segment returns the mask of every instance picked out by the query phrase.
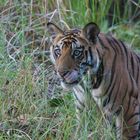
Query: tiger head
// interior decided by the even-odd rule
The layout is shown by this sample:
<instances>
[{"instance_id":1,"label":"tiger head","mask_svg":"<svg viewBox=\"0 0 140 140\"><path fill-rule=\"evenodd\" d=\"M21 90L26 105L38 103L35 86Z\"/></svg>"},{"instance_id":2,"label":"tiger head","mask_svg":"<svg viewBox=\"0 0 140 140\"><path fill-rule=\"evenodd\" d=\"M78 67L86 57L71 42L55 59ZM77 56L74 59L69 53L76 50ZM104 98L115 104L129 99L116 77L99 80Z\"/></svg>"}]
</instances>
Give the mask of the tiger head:
<instances>
[{"instance_id":1,"label":"tiger head","mask_svg":"<svg viewBox=\"0 0 140 140\"><path fill-rule=\"evenodd\" d=\"M77 29L73 29L66 31L64 31L51 22L50 21L47 25L48 31L50 32L51 36L52 44L50 47L50 55L51 59L54 64L55 68L55 70L61 81L61 85L65 88L73 87L74 86L78 84L82 79L83 75L85 75L89 69L90 69L95 75L97 71L99 66L99 57L97 52L98 40L98 35L100 31L98 27L95 23L92 22L86 25L83 29L79 30Z\"/></svg>"}]
</instances>

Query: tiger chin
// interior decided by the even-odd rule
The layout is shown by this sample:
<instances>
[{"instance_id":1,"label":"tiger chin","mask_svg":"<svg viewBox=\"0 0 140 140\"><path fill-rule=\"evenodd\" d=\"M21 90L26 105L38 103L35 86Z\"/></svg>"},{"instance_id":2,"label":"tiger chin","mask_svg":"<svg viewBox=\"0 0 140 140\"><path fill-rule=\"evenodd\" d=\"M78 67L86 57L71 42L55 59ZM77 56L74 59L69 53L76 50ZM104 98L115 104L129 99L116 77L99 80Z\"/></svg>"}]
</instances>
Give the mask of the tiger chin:
<instances>
[{"instance_id":1,"label":"tiger chin","mask_svg":"<svg viewBox=\"0 0 140 140\"><path fill-rule=\"evenodd\" d=\"M92 22L85 25L84 28L80 29L63 30L53 23L49 22L47 25L48 31L50 32L52 44L50 47L50 57L55 67L55 71L60 79L62 87L72 89L75 97L76 97L76 105L77 109L84 109L86 102L85 97L85 93L81 83L86 81L85 75L90 77L90 86L92 90L91 97L105 114L106 118L111 118L113 115L116 119L115 125L117 130L116 135L117 140L135 140L139 139L140 127L140 56L130 49L126 44L112 36L108 36L101 32L97 24Z\"/></svg>"}]
</instances>

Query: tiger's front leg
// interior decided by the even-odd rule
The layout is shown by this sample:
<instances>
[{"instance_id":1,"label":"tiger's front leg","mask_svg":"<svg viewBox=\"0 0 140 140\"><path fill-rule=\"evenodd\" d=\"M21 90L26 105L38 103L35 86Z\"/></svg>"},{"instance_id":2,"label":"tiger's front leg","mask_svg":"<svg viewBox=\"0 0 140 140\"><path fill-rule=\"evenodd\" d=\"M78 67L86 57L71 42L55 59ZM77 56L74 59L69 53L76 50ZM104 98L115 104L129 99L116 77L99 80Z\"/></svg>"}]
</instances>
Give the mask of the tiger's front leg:
<instances>
[{"instance_id":1,"label":"tiger's front leg","mask_svg":"<svg viewBox=\"0 0 140 140\"><path fill-rule=\"evenodd\" d=\"M79 85L78 85L73 88L75 100L76 110L76 114L78 121L79 119L79 113L82 112L82 111L85 107L86 102L85 104L86 100L84 94L84 89Z\"/></svg>"},{"instance_id":2,"label":"tiger's front leg","mask_svg":"<svg viewBox=\"0 0 140 140\"><path fill-rule=\"evenodd\" d=\"M116 134L117 140L123 140L123 112L121 111L119 115L119 116L116 117Z\"/></svg>"},{"instance_id":3,"label":"tiger's front leg","mask_svg":"<svg viewBox=\"0 0 140 140\"><path fill-rule=\"evenodd\" d=\"M73 93L75 98L75 102L76 112L76 116L78 125L76 129L75 136L76 137L78 133L79 133L82 126L81 127L82 123L81 114L83 111L85 107L85 102L84 89L79 85L75 86L73 89L74 93Z\"/></svg>"}]
</instances>

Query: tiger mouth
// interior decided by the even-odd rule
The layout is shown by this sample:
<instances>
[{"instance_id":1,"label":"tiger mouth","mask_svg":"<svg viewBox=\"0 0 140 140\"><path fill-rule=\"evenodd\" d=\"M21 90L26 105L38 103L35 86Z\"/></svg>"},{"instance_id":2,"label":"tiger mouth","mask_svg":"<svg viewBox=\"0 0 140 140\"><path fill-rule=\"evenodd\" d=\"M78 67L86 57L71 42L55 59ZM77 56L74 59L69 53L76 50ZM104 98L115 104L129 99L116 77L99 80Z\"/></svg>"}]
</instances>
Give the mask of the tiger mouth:
<instances>
[{"instance_id":1,"label":"tiger mouth","mask_svg":"<svg viewBox=\"0 0 140 140\"><path fill-rule=\"evenodd\" d=\"M61 81L61 85L62 87L67 89L72 88L78 84L80 82L77 80L75 81L74 81L70 83L65 81Z\"/></svg>"},{"instance_id":2,"label":"tiger mouth","mask_svg":"<svg viewBox=\"0 0 140 140\"><path fill-rule=\"evenodd\" d=\"M64 83L68 85L74 85L79 83L80 81L81 80L76 80L72 82L68 82L64 80L63 79L63 83Z\"/></svg>"},{"instance_id":3,"label":"tiger mouth","mask_svg":"<svg viewBox=\"0 0 140 140\"><path fill-rule=\"evenodd\" d=\"M62 74L60 73L58 73L59 76L62 83L69 85L73 85L78 84L81 79L80 76L79 72L75 70L73 70ZM60 76L60 74L61 74L61 75Z\"/></svg>"},{"instance_id":4,"label":"tiger mouth","mask_svg":"<svg viewBox=\"0 0 140 140\"><path fill-rule=\"evenodd\" d=\"M67 82L67 81L63 79L63 81L61 78L61 83L62 87L67 88L71 88L77 85L81 80L81 78L79 78L76 80L71 82Z\"/></svg>"}]
</instances>

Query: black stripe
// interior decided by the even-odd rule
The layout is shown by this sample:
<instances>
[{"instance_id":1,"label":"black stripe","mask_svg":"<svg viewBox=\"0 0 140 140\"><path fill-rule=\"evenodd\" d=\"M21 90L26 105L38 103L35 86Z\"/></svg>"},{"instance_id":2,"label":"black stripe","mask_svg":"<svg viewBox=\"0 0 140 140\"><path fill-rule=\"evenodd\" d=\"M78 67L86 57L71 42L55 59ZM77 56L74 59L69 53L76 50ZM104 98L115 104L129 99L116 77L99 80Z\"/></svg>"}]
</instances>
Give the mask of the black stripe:
<instances>
[{"instance_id":1,"label":"black stripe","mask_svg":"<svg viewBox=\"0 0 140 140\"><path fill-rule=\"evenodd\" d=\"M125 45L121 40L120 42L124 49L127 60L126 61L128 72L129 70L128 62L129 63L128 61L129 59L128 55L128 51Z\"/></svg>"},{"instance_id":2,"label":"black stripe","mask_svg":"<svg viewBox=\"0 0 140 140\"><path fill-rule=\"evenodd\" d=\"M138 55L137 53L136 55L140 63L140 54Z\"/></svg>"},{"instance_id":3,"label":"black stripe","mask_svg":"<svg viewBox=\"0 0 140 140\"><path fill-rule=\"evenodd\" d=\"M121 135L121 127L116 127L115 131L116 129L115 133L116 131L116 134L117 139L120 139Z\"/></svg>"},{"instance_id":4,"label":"black stripe","mask_svg":"<svg viewBox=\"0 0 140 140\"><path fill-rule=\"evenodd\" d=\"M130 58L131 62L131 66L132 74L134 77L134 63L133 54L131 52L131 60Z\"/></svg>"},{"instance_id":5,"label":"black stripe","mask_svg":"<svg viewBox=\"0 0 140 140\"><path fill-rule=\"evenodd\" d=\"M97 78L96 84L93 79L92 83L93 87L91 88L95 89L99 88L100 85L102 81L103 77L104 69L103 65L103 61L101 59L101 63L96 74L96 78Z\"/></svg>"},{"instance_id":6,"label":"black stripe","mask_svg":"<svg viewBox=\"0 0 140 140\"><path fill-rule=\"evenodd\" d=\"M118 82L119 84L117 88L117 90L115 94L116 94L113 101L111 109L112 110L116 102L116 99L119 93L121 82L121 77L119 78L118 76L119 80ZM117 82L116 81L116 83L117 83Z\"/></svg>"},{"instance_id":7,"label":"black stripe","mask_svg":"<svg viewBox=\"0 0 140 140\"><path fill-rule=\"evenodd\" d=\"M75 38L74 38L72 38L72 43L73 41L76 45L77 41Z\"/></svg>"},{"instance_id":8,"label":"black stripe","mask_svg":"<svg viewBox=\"0 0 140 140\"><path fill-rule=\"evenodd\" d=\"M76 107L78 109L79 112L83 111L83 109L81 108L77 104ZM81 104L80 104L81 105ZM83 106L82 107L83 107Z\"/></svg>"},{"instance_id":9,"label":"black stripe","mask_svg":"<svg viewBox=\"0 0 140 140\"><path fill-rule=\"evenodd\" d=\"M120 112L121 114L122 108L123 107L119 107L119 108L114 114L117 116L119 116Z\"/></svg>"},{"instance_id":10,"label":"black stripe","mask_svg":"<svg viewBox=\"0 0 140 140\"><path fill-rule=\"evenodd\" d=\"M112 92L114 88L116 83L116 79L117 79L115 74L115 77L111 76L115 79L112 81L111 82L111 86L109 86L105 93L105 95L108 94L107 97L108 98L104 98L106 99L103 101L103 107L105 107L110 101L111 96L113 92Z\"/></svg>"},{"instance_id":11,"label":"black stripe","mask_svg":"<svg viewBox=\"0 0 140 140\"><path fill-rule=\"evenodd\" d=\"M129 101L127 110L124 115L125 116L129 110L130 105L131 103L130 104L131 100L131 99L133 92L134 83L131 75L130 74L131 87L131 91L129 93Z\"/></svg>"},{"instance_id":12,"label":"black stripe","mask_svg":"<svg viewBox=\"0 0 140 140\"><path fill-rule=\"evenodd\" d=\"M66 40L69 40L75 42L76 42L78 41L69 34L65 35L66 36L62 39L60 40L63 41L70 42Z\"/></svg>"},{"instance_id":13,"label":"black stripe","mask_svg":"<svg viewBox=\"0 0 140 140\"><path fill-rule=\"evenodd\" d=\"M128 84L127 86L124 93L125 93L125 94L122 99L122 106L124 102L124 100L128 92Z\"/></svg>"},{"instance_id":14,"label":"black stripe","mask_svg":"<svg viewBox=\"0 0 140 140\"><path fill-rule=\"evenodd\" d=\"M127 109L124 115L125 117L126 115L129 110L131 102L131 97L129 95L129 100ZM132 92L131 90L130 94Z\"/></svg>"},{"instance_id":15,"label":"black stripe","mask_svg":"<svg viewBox=\"0 0 140 140\"><path fill-rule=\"evenodd\" d=\"M119 48L122 55L123 53L123 51L120 43L119 42L119 41L112 37L112 38L117 45L118 46L118 50Z\"/></svg>"},{"instance_id":16,"label":"black stripe","mask_svg":"<svg viewBox=\"0 0 140 140\"><path fill-rule=\"evenodd\" d=\"M140 115L139 118L139 123L138 132L138 136L140 140ZM139 108L139 114L140 112L140 106Z\"/></svg>"},{"instance_id":17,"label":"black stripe","mask_svg":"<svg viewBox=\"0 0 140 140\"><path fill-rule=\"evenodd\" d=\"M84 103L82 103L79 99L76 94L74 94L76 98L76 99L82 107L85 107Z\"/></svg>"},{"instance_id":18,"label":"black stripe","mask_svg":"<svg viewBox=\"0 0 140 140\"><path fill-rule=\"evenodd\" d=\"M82 60L84 59L84 54L82 53L78 58L78 60ZM82 61L80 61L80 62L81 62Z\"/></svg>"},{"instance_id":19,"label":"black stripe","mask_svg":"<svg viewBox=\"0 0 140 140\"><path fill-rule=\"evenodd\" d=\"M140 121L140 120L136 122L135 121L132 125L131 123L131 126L139 125Z\"/></svg>"},{"instance_id":20,"label":"black stripe","mask_svg":"<svg viewBox=\"0 0 140 140\"><path fill-rule=\"evenodd\" d=\"M138 132L132 136L128 136L128 138L133 140L137 138L138 138Z\"/></svg>"},{"instance_id":21,"label":"black stripe","mask_svg":"<svg viewBox=\"0 0 140 140\"><path fill-rule=\"evenodd\" d=\"M98 36L99 42L104 49L111 50L107 47L106 46L100 38Z\"/></svg>"},{"instance_id":22,"label":"black stripe","mask_svg":"<svg viewBox=\"0 0 140 140\"><path fill-rule=\"evenodd\" d=\"M83 51L85 47L82 45L78 46L76 46L76 49L80 49L80 51ZM76 42L75 44L77 45Z\"/></svg>"},{"instance_id":23,"label":"black stripe","mask_svg":"<svg viewBox=\"0 0 140 140\"><path fill-rule=\"evenodd\" d=\"M121 129L121 127L116 127L116 132L118 133Z\"/></svg>"},{"instance_id":24,"label":"black stripe","mask_svg":"<svg viewBox=\"0 0 140 140\"><path fill-rule=\"evenodd\" d=\"M110 38L112 39L108 39L108 40L113 48L114 48L117 54L120 54L120 52L118 48L120 47L117 47L117 46L114 40L116 39Z\"/></svg>"},{"instance_id":25,"label":"black stripe","mask_svg":"<svg viewBox=\"0 0 140 140\"><path fill-rule=\"evenodd\" d=\"M136 112L138 113L135 113L128 118L127 121L127 122L131 120L131 119L137 115L140 115L140 112Z\"/></svg>"},{"instance_id":26,"label":"black stripe","mask_svg":"<svg viewBox=\"0 0 140 140\"><path fill-rule=\"evenodd\" d=\"M139 79L140 75L139 73L140 69L139 71L139 64L137 67L137 72L136 81L137 85L139 83Z\"/></svg>"},{"instance_id":27,"label":"black stripe","mask_svg":"<svg viewBox=\"0 0 140 140\"><path fill-rule=\"evenodd\" d=\"M86 63L88 63L88 53L86 49L85 53Z\"/></svg>"},{"instance_id":28,"label":"black stripe","mask_svg":"<svg viewBox=\"0 0 140 140\"><path fill-rule=\"evenodd\" d=\"M139 64L138 56L136 54L137 66L137 72L136 81L137 85L139 82L139 78L140 74L139 73L139 69L140 65Z\"/></svg>"},{"instance_id":29,"label":"black stripe","mask_svg":"<svg viewBox=\"0 0 140 140\"><path fill-rule=\"evenodd\" d=\"M103 101L103 107L105 107L110 102L110 99L112 94L112 91L114 88L116 83L116 80L117 78L116 78L116 74L115 77L112 76L114 79L113 81L111 80L111 85L108 87L108 89L106 90L105 95L108 94L107 97L104 99L104 101ZM112 79L112 78L111 78ZM108 93L109 93L109 94Z\"/></svg>"}]
</instances>

